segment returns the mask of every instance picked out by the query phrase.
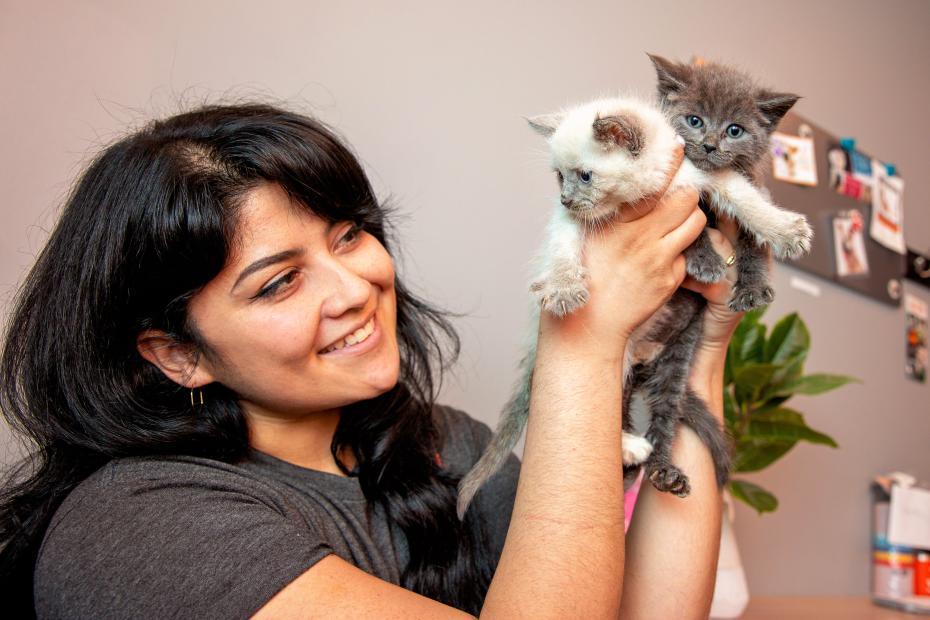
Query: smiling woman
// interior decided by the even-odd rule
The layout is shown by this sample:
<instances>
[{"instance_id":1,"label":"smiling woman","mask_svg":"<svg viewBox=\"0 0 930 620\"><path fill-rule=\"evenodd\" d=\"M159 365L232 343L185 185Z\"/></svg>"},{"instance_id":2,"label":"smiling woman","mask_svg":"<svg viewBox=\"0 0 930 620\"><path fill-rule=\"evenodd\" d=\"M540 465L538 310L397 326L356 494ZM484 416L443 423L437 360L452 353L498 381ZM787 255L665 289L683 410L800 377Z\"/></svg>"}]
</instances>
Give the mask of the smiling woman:
<instances>
[{"instance_id":1,"label":"smiling woman","mask_svg":"<svg viewBox=\"0 0 930 620\"><path fill-rule=\"evenodd\" d=\"M347 557L371 555L372 537L347 543L339 528L306 529L323 517L318 506L293 509L296 493L280 481L297 470L305 496L308 479L323 472L348 481L350 501L376 509L368 528L402 533L403 543L389 543L397 557L379 576L457 607L477 611L490 579L492 550L480 532L479 514L463 525L454 516L455 470L441 467L440 451L454 462L464 454L460 436L483 432L469 418L435 406L433 364L442 369L457 353L458 340L443 315L409 293L394 273L385 230L385 215L356 159L325 126L304 116L259 104L209 107L155 122L104 150L79 180L48 243L25 282L9 327L2 362L2 408L13 426L35 442L37 451L9 480L2 494L2 573L18 608L32 612L33 568L36 609L41 616L146 616L182 603L193 617L249 615L295 576L331 552ZM240 507L257 503L278 508L245 515ZM140 585L137 576L154 571L163 577ZM216 575L211 585L196 575L208 568ZM454 427L460 435L448 441L439 431ZM215 557L217 539L233 548ZM260 575L228 573L241 565ZM173 496L158 479L181 491ZM222 594L225 607L207 593Z\"/></svg>"},{"instance_id":2,"label":"smiling woman","mask_svg":"<svg viewBox=\"0 0 930 620\"><path fill-rule=\"evenodd\" d=\"M712 463L696 436L683 432L676 457L687 467L695 492L674 507L643 494L630 530L630 578L624 584L625 564L621 426L622 355L628 336L670 296L684 278L684 251L705 224L694 192L652 196L633 206L630 218L585 242L592 296L585 308L565 319L541 316L523 466L514 455L482 489L461 521L456 514L457 485L488 445L490 428L435 400L441 374L458 353L458 338L444 314L410 293L394 270L385 214L356 158L324 125L298 114L257 104L203 108L152 123L105 149L80 177L45 248L23 284L9 323L0 364L0 410L35 449L0 489L0 577L5 587L4 607L13 617L68 618L188 617L192 618L421 617L618 617L622 592L629 617L701 617L710 605L720 510ZM734 315L709 313L707 354L698 360L697 389L702 396L717 391ZM666 566L683 577L668 598Z\"/></svg>"}]
</instances>

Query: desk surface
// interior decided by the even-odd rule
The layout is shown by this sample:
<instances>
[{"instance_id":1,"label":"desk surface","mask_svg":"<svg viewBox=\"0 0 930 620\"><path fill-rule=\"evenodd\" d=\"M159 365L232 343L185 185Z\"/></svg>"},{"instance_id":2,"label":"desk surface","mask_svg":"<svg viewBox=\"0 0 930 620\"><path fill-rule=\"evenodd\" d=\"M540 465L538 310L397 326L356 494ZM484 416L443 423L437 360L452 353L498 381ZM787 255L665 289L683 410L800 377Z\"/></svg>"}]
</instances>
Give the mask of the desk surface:
<instances>
[{"instance_id":1,"label":"desk surface","mask_svg":"<svg viewBox=\"0 0 930 620\"><path fill-rule=\"evenodd\" d=\"M919 620L930 616L908 613L875 605L868 597L775 597L751 596L747 609L739 620L841 620Z\"/></svg>"}]
</instances>

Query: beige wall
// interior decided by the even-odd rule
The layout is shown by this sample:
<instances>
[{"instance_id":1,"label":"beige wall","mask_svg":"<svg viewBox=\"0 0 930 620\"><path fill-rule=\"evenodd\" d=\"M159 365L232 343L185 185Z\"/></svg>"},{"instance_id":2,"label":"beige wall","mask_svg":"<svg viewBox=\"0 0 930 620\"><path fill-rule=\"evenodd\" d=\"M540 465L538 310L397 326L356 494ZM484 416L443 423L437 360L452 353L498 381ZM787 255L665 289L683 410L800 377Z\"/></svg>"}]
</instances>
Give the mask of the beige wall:
<instances>
[{"instance_id":1,"label":"beige wall","mask_svg":"<svg viewBox=\"0 0 930 620\"><path fill-rule=\"evenodd\" d=\"M430 299L469 315L458 321L465 345L456 378L445 386L444 398L492 424L509 391L526 317L526 264L538 241L554 188L540 143L520 117L622 87L651 93L654 77L644 50L686 59L693 54L738 62L770 83L805 95L796 109L835 134L857 136L864 149L897 163L907 182L908 245L930 249L930 134L926 102L930 96L930 4L923 0L884 2L592 2L588 3L422 2L267 2L184 2L130 3L113 0L50 3L1 1L0 8L0 298L5 303L43 242L72 179L94 151L133 123L176 110L178 100L196 101L222 94L273 96L310 109L339 128L361 154L378 190L392 193L410 216L402 225L406 278ZM897 468L930 478L930 387L907 382L903 376L903 313L819 280L823 294L818 300L790 289L787 278L798 271L778 266L778 296L771 317L798 310L810 325L814 344L808 368L862 376L865 384L796 403L811 423L837 438L840 450L802 445L769 470L752 478L778 494L782 507L764 518L740 508L736 527L754 594L864 594L869 584L867 483L873 474ZM12 458L13 444L6 440L4 461ZM930 291L909 287L927 300Z\"/></svg>"}]
</instances>

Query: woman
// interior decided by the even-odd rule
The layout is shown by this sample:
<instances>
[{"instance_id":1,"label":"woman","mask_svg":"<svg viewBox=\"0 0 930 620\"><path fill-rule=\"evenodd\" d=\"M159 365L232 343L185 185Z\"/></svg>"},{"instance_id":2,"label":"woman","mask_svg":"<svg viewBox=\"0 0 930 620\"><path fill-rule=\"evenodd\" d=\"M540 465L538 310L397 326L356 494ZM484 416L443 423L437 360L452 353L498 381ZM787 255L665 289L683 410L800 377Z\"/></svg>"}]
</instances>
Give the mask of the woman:
<instances>
[{"instance_id":1,"label":"woman","mask_svg":"<svg viewBox=\"0 0 930 620\"><path fill-rule=\"evenodd\" d=\"M700 617L710 608L721 509L709 457L694 435L684 428L675 446L676 461L690 473L695 491L686 501L644 490L624 547L619 402L622 351L629 333L669 297L685 277L682 253L705 224L693 194L659 195L628 211L633 219L588 242L591 303L564 320L542 317L524 463L512 458L460 523L455 515L455 487L489 439L488 427L451 408L435 405L436 369L453 360L459 343L444 316L411 294L394 274L383 213L358 162L331 132L313 120L264 105L207 107L157 122L107 148L82 176L24 285L11 319L2 360L2 408L13 426L36 443L35 459L10 478L2 495L2 576L23 612L44 617L454 617L481 616ZM691 383L721 417L720 390L725 347L738 318L724 310L729 284L701 289L712 306ZM729 256L730 242L715 233L717 251Z\"/></svg>"}]
</instances>

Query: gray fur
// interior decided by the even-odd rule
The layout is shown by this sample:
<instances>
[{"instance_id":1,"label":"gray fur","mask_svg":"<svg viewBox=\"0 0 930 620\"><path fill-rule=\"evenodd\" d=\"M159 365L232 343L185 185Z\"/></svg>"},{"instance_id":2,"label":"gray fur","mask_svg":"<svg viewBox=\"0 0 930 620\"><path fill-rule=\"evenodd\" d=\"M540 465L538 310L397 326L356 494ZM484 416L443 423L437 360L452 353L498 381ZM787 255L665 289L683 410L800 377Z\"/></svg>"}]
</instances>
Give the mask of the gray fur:
<instances>
[{"instance_id":1,"label":"gray fur","mask_svg":"<svg viewBox=\"0 0 930 620\"><path fill-rule=\"evenodd\" d=\"M777 92L758 86L751 77L733 67L711 62L698 66L674 62L656 55L649 55L656 69L658 81L658 97L673 126L685 141L685 155L699 168L708 171L730 168L738 171L756 185L761 185L762 169L769 160L769 138L781 119L799 99L798 95ZM739 312L770 303L774 298L774 291L769 282L765 254L747 234L741 234L736 249L738 279L729 305L731 310ZM720 270L719 255L707 251L708 239L704 235L686 253L688 273L700 281L706 282ZM731 138L726 130L735 123L744 131L739 137ZM693 115L701 119L702 127L692 127L687 120Z\"/></svg>"},{"instance_id":2,"label":"gray fur","mask_svg":"<svg viewBox=\"0 0 930 620\"><path fill-rule=\"evenodd\" d=\"M689 425L707 447L714 461L716 482L721 488L729 479L731 446L725 431L704 402L686 383L694 354L701 338L705 300L695 293L682 289L653 317L651 328L636 344L645 351L658 351L649 359L627 361L621 410L624 439L633 428L629 406L635 394L640 394L652 413L646 436L653 450L642 464L628 462L624 452L624 482L631 483L641 465L646 469L646 476L658 490L686 497L691 490L688 476L671 462L671 447L679 422ZM758 88L748 76L727 66L710 63L697 68L650 55L657 71L660 103L677 133L685 139L685 154L694 165L703 171L735 170L756 186L767 157L769 136L798 96ZM478 489L500 467L524 430L528 419L531 382L536 353L535 340L521 363L521 378L503 413L492 442L459 486L458 514L461 519ZM764 253L757 237L742 228L736 246L738 278L729 307L740 312L773 300ZM562 316L587 303L587 291L577 273L567 273L566 282L576 282L581 289L562 284L556 274L533 286L543 309ZM598 118L592 128L596 139L606 145L625 147L634 158L650 145L643 143L643 129L621 117ZM714 250L705 231L685 253L688 273L703 283L720 281L727 267ZM613 197L601 191L597 182L582 182L559 172L562 203L568 212L609 203ZM549 138L564 118L561 113L527 119L534 130ZM800 246L788 245L784 252L788 257L805 252L810 237L802 233ZM729 125L738 124L744 132L738 136L727 135ZM692 114L701 117L702 127L693 127L687 118ZM799 218L799 225L806 228L806 220Z\"/></svg>"}]
</instances>

